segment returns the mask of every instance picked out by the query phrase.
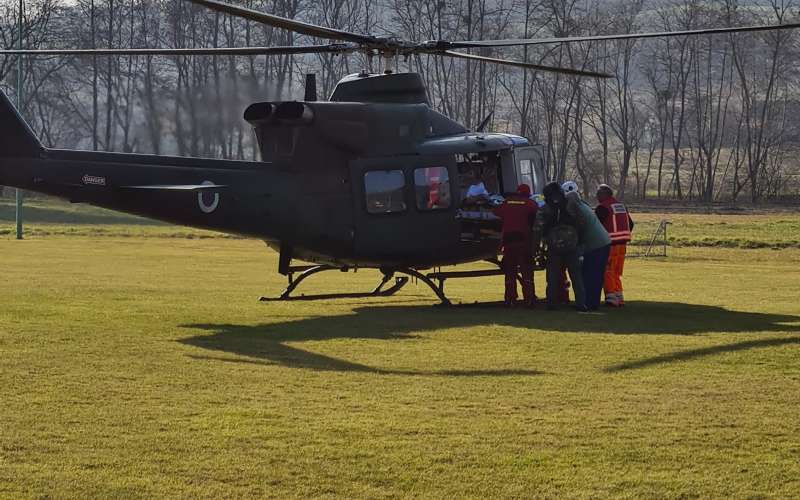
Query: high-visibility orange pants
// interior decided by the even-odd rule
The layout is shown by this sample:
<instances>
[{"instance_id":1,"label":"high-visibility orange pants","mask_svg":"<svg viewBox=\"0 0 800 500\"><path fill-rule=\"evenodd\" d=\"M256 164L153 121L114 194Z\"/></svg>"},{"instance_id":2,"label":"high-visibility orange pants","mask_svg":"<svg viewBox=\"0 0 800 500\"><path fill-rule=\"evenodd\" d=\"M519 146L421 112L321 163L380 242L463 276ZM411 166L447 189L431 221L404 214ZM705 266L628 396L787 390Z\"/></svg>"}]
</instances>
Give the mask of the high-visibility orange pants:
<instances>
[{"instance_id":1,"label":"high-visibility orange pants","mask_svg":"<svg viewBox=\"0 0 800 500\"><path fill-rule=\"evenodd\" d=\"M604 281L603 286L606 299L622 296L623 288L621 279L624 268L624 261L626 253L626 244L617 244L610 247L609 257L604 275Z\"/></svg>"}]
</instances>

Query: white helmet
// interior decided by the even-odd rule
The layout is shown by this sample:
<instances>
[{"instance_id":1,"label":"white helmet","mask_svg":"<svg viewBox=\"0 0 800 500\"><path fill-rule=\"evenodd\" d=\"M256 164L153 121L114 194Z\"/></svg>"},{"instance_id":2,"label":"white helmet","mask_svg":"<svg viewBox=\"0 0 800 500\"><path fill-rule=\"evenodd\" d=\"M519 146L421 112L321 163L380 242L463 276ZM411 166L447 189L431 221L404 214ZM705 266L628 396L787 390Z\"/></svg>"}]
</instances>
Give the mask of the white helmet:
<instances>
[{"instance_id":1,"label":"white helmet","mask_svg":"<svg viewBox=\"0 0 800 500\"><path fill-rule=\"evenodd\" d=\"M561 186L564 193L567 194L573 192L578 192L578 185L573 181L566 181Z\"/></svg>"}]
</instances>

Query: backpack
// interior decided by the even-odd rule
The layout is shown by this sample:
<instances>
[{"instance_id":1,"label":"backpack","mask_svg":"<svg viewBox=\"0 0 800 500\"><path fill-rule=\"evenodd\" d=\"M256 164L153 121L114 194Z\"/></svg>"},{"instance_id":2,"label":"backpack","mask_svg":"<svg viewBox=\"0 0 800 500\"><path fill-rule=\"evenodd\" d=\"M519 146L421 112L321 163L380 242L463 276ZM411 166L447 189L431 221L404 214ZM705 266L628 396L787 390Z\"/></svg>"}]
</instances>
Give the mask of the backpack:
<instances>
[{"instance_id":1,"label":"backpack","mask_svg":"<svg viewBox=\"0 0 800 500\"><path fill-rule=\"evenodd\" d=\"M553 227L549 232L547 236L547 241L548 249L558 254L565 254L573 252L577 250L579 238L577 230L574 226L565 224L560 224Z\"/></svg>"}]
</instances>

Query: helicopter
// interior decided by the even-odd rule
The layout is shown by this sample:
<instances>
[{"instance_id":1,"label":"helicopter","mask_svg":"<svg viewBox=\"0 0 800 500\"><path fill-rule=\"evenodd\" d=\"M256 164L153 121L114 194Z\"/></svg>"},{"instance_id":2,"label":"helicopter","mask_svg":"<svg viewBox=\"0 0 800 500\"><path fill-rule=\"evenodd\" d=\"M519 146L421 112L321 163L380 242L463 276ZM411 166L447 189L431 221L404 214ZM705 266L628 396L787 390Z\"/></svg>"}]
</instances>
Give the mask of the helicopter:
<instances>
[{"instance_id":1,"label":"helicopter","mask_svg":"<svg viewBox=\"0 0 800 500\"><path fill-rule=\"evenodd\" d=\"M315 45L272 47L0 50L2 55L258 55L361 52L385 60L385 70L379 74L365 71L341 79L327 101L318 101L314 75L307 75L304 101L255 102L244 110L244 118L253 128L261 155L261 161L218 160L168 156L55 149L44 147L4 93L0 92L0 184L167 222L259 239L279 253L278 272L288 278L288 286L275 300L388 296L397 292L412 278L426 284L446 306L445 280L502 274L498 260L500 221L491 215L491 205L467 206L463 197L470 183L480 179L495 196L515 191L519 184L527 184L533 193L541 193L546 180L543 148L518 135L484 132L489 116L474 132L432 108L420 74L395 72L399 58L420 54L459 58L581 77L606 78L612 75L579 69L554 67L467 53L468 49L789 29L800 27L800 23L716 28L681 31L553 38L459 41L436 40L419 42L349 32L289 19L214 0L186 0L215 11L336 43ZM317 295L292 295L301 282L319 272L356 270L360 268L378 269L383 277L377 287L370 292ZM441 267L480 261L491 263L490 269L441 272Z\"/></svg>"}]
</instances>

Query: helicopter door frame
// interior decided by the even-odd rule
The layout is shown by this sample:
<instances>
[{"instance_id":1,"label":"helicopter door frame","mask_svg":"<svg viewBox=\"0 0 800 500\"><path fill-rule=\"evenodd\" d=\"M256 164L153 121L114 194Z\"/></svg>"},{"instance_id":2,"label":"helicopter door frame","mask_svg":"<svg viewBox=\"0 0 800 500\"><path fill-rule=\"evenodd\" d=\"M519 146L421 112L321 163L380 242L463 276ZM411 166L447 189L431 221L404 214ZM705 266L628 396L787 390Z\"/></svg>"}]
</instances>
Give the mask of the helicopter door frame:
<instances>
[{"instance_id":1,"label":"helicopter door frame","mask_svg":"<svg viewBox=\"0 0 800 500\"><path fill-rule=\"evenodd\" d=\"M357 159L349 163L353 200L355 233L354 244L357 254L364 258L374 257L383 261L390 260L395 253L400 258L411 256L416 257L421 261L430 260L430 253L440 251L457 240L457 228L454 215L460 200L455 183L457 176L454 155L403 155L387 157ZM419 206L417 193L430 193L429 186L415 185L415 174L418 169L443 167L447 175L447 187L439 192L440 199L450 198L447 206L437 207ZM372 171L376 173L374 180L377 185L383 184L391 188L373 197L368 196L366 183ZM410 265L414 262L397 262ZM398 185L402 178L402 186Z\"/></svg>"},{"instance_id":2,"label":"helicopter door frame","mask_svg":"<svg viewBox=\"0 0 800 500\"><path fill-rule=\"evenodd\" d=\"M544 187L545 181L544 148L540 145L535 145L531 146L519 147L513 149L513 167L507 170L513 170L514 177L516 178L517 184L528 184L532 193L541 193ZM504 166L504 174L508 167Z\"/></svg>"}]
</instances>

